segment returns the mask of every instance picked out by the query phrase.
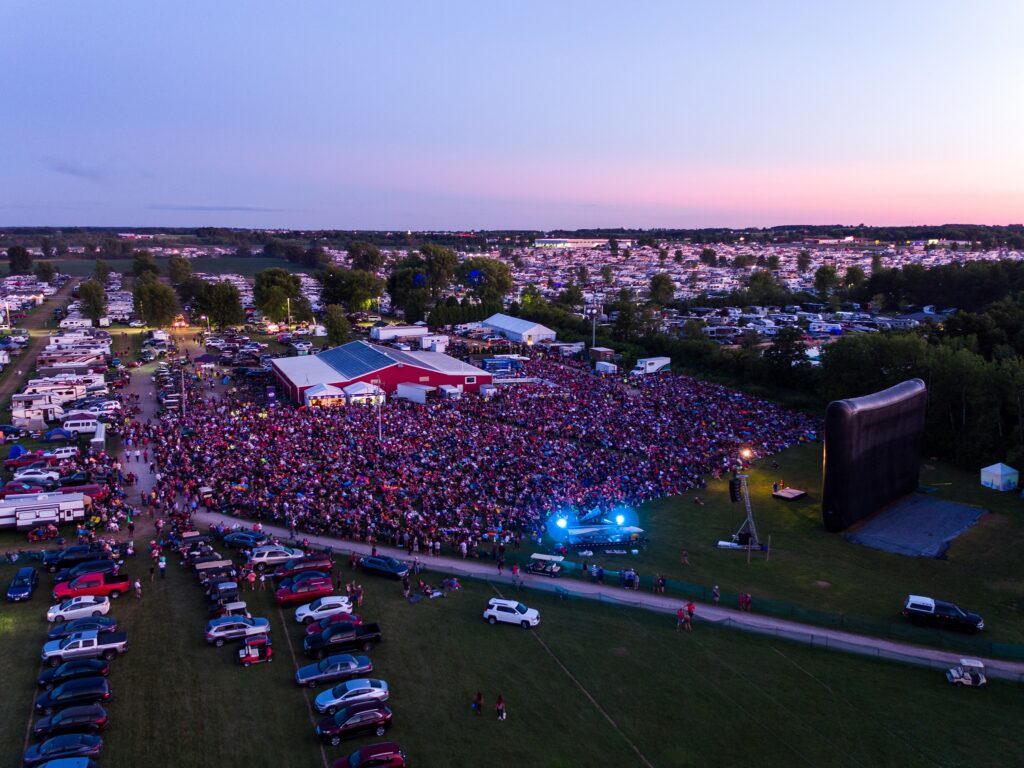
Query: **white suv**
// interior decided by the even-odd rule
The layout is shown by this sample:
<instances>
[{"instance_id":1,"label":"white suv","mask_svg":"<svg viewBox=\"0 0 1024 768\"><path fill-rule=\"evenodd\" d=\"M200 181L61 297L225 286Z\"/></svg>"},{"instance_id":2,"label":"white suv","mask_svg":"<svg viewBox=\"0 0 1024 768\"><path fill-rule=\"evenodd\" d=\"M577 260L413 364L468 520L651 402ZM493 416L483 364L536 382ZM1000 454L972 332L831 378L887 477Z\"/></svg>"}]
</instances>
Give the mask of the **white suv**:
<instances>
[{"instance_id":1,"label":"white suv","mask_svg":"<svg viewBox=\"0 0 1024 768\"><path fill-rule=\"evenodd\" d=\"M488 601L488 605L482 616L492 625L499 622L521 625L525 629L536 626L540 623L540 616L537 610L529 608L514 600L493 598Z\"/></svg>"}]
</instances>

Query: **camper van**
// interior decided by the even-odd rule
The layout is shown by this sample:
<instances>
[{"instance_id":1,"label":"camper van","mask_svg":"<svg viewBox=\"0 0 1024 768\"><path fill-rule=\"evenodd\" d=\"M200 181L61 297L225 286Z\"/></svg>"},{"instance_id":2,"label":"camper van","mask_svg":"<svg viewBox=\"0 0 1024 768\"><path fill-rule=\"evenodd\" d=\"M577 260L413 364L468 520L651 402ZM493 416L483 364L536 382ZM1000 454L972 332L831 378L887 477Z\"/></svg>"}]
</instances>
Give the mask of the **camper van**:
<instances>
[{"instance_id":1,"label":"camper van","mask_svg":"<svg viewBox=\"0 0 1024 768\"><path fill-rule=\"evenodd\" d=\"M96 433L99 423L94 417L85 417L80 414L76 414L62 423L62 427L71 433L74 438L77 438L79 434L91 434Z\"/></svg>"},{"instance_id":2,"label":"camper van","mask_svg":"<svg viewBox=\"0 0 1024 768\"><path fill-rule=\"evenodd\" d=\"M0 528L15 528L25 530L48 524L58 525L64 523L84 520L90 502L82 493L51 493L49 494L25 494L11 495L0 501Z\"/></svg>"},{"instance_id":3,"label":"camper van","mask_svg":"<svg viewBox=\"0 0 1024 768\"><path fill-rule=\"evenodd\" d=\"M86 318L78 317L67 317L60 321L59 327L69 329L83 329L92 327L92 321Z\"/></svg>"}]
</instances>

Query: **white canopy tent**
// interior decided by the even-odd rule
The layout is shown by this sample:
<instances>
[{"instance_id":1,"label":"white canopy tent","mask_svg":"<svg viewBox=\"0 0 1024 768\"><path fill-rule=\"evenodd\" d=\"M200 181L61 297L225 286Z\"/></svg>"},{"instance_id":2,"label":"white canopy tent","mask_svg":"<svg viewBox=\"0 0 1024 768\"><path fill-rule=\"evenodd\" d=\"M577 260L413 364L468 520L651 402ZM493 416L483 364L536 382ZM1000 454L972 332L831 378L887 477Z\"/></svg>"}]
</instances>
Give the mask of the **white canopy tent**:
<instances>
[{"instance_id":1,"label":"white canopy tent","mask_svg":"<svg viewBox=\"0 0 1024 768\"><path fill-rule=\"evenodd\" d=\"M1002 463L997 463L981 470L981 484L985 487L1000 491L1006 491L1015 489L1018 485L1019 478L1019 474L1017 470Z\"/></svg>"}]
</instances>

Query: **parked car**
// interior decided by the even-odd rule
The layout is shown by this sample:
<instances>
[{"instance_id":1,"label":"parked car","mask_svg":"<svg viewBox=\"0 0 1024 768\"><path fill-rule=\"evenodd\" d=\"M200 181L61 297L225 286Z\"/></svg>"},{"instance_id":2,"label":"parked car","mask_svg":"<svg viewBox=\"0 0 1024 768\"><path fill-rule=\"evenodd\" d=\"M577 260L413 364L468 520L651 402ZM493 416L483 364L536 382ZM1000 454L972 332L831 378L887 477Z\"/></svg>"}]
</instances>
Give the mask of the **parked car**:
<instances>
[{"instance_id":1,"label":"parked car","mask_svg":"<svg viewBox=\"0 0 1024 768\"><path fill-rule=\"evenodd\" d=\"M264 618L249 618L237 616L227 616L208 620L205 635L205 641L221 648L227 640L233 640L270 632L270 625L268 620Z\"/></svg>"},{"instance_id":2,"label":"parked car","mask_svg":"<svg viewBox=\"0 0 1024 768\"><path fill-rule=\"evenodd\" d=\"M395 579L401 579L408 575L409 569L407 564L394 558L382 556L365 556L360 559L359 563L363 571L369 573L384 576Z\"/></svg>"},{"instance_id":3,"label":"parked car","mask_svg":"<svg viewBox=\"0 0 1024 768\"><path fill-rule=\"evenodd\" d=\"M295 614L296 623L309 624L318 621L334 614L343 613L350 613L352 608L350 599L344 595L329 595L315 600L296 609Z\"/></svg>"},{"instance_id":4,"label":"parked car","mask_svg":"<svg viewBox=\"0 0 1024 768\"><path fill-rule=\"evenodd\" d=\"M340 683L318 694L313 702L317 711L322 714L332 714L345 707L370 701L385 702L389 697L389 690L386 682L378 679L358 678Z\"/></svg>"},{"instance_id":5,"label":"parked car","mask_svg":"<svg viewBox=\"0 0 1024 768\"><path fill-rule=\"evenodd\" d=\"M108 661L101 659L75 659L63 663L56 667L44 670L40 674L37 681L39 686L48 690L66 681L83 677L108 676L110 668Z\"/></svg>"},{"instance_id":6,"label":"parked car","mask_svg":"<svg viewBox=\"0 0 1024 768\"><path fill-rule=\"evenodd\" d=\"M333 561L328 555L315 554L299 558L292 559L278 566L273 573L273 579L282 580L294 576L302 571L315 570L330 573L333 566Z\"/></svg>"},{"instance_id":7,"label":"parked car","mask_svg":"<svg viewBox=\"0 0 1024 768\"><path fill-rule=\"evenodd\" d=\"M342 624L348 624L352 626L357 626L363 623L362 619L358 614L342 613L335 613L325 618L307 625L306 630L306 635L318 634L328 628Z\"/></svg>"},{"instance_id":8,"label":"parked car","mask_svg":"<svg viewBox=\"0 0 1024 768\"><path fill-rule=\"evenodd\" d=\"M44 493L52 489L45 487L39 482L22 482L17 480L13 480L5 484L0 490L0 498L5 498L9 495L40 494Z\"/></svg>"},{"instance_id":9,"label":"parked car","mask_svg":"<svg viewBox=\"0 0 1024 768\"><path fill-rule=\"evenodd\" d=\"M12 480L25 483L37 481L49 484L58 482L61 474L56 469L27 467L15 471Z\"/></svg>"},{"instance_id":10,"label":"parked car","mask_svg":"<svg viewBox=\"0 0 1024 768\"><path fill-rule=\"evenodd\" d=\"M254 531L235 531L224 536L223 541L230 546L236 549L247 549L257 547L262 545L267 541L268 537L265 533Z\"/></svg>"},{"instance_id":11,"label":"parked car","mask_svg":"<svg viewBox=\"0 0 1024 768\"><path fill-rule=\"evenodd\" d=\"M275 599L278 605L283 606L306 602L330 595L334 592L333 580L329 577L319 577L312 579L308 579L298 584L288 587L278 589L275 594Z\"/></svg>"},{"instance_id":12,"label":"parked car","mask_svg":"<svg viewBox=\"0 0 1024 768\"><path fill-rule=\"evenodd\" d=\"M283 563L301 556L304 554L302 550L288 547L273 545L267 546L260 546L253 549L249 559L250 564L258 571L263 571L267 566Z\"/></svg>"},{"instance_id":13,"label":"parked car","mask_svg":"<svg viewBox=\"0 0 1024 768\"><path fill-rule=\"evenodd\" d=\"M94 617L105 615L110 611L110 602L108 598L99 596L86 595L73 597L50 607L47 612L47 622L63 621L90 616Z\"/></svg>"},{"instance_id":14,"label":"parked car","mask_svg":"<svg viewBox=\"0 0 1024 768\"><path fill-rule=\"evenodd\" d=\"M309 570L307 571L302 571L292 576L282 580L278 585L278 589L283 588L291 588L306 581L313 579L331 579L330 573L316 570Z\"/></svg>"},{"instance_id":15,"label":"parked car","mask_svg":"<svg viewBox=\"0 0 1024 768\"><path fill-rule=\"evenodd\" d=\"M4 461L4 468L10 470L30 465L37 461L44 461L49 465L56 464L59 460L54 456L45 454L31 453L26 453L14 458L9 458Z\"/></svg>"},{"instance_id":16,"label":"parked car","mask_svg":"<svg viewBox=\"0 0 1024 768\"><path fill-rule=\"evenodd\" d=\"M108 716L104 708L97 704L81 706L75 706L64 709L50 716L37 719L33 727L33 736L38 740L46 739L59 734L71 732L81 732L96 733L104 730L108 723Z\"/></svg>"},{"instance_id":17,"label":"parked car","mask_svg":"<svg viewBox=\"0 0 1024 768\"><path fill-rule=\"evenodd\" d=\"M9 586L7 597L8 601L13 602L30 600L38 584L38 574L34 568L25 566L19 569L15 574Z\"/></svg>"},{"instance_id":18,"label":"parked car","mask_svg":"<svg viewBox=\"0 0 1024 768\"><path fill-rule=\"evenodd\" d=\"M53 737L41 743L30 746L25 752L23 758L23 767L28 768L35 768L40 765L53 766L58 764L49 761L60 761L60 765L65 765L69 768L75 764L69 758L77 758L81 760L87 760L98 757L103 747L103 742L100 737L89 734L78 734L70 733ZM78 763L85 766L87 762Z\"/></svg>"},{"instance_id":19,"label":"parked car","mask_svg":"<svg viewBox=\"0 0 1024 768\"><path fill-rule=\"evenodd\" d=\"M90 630L73 633L63 638L49 641L44 644L41 655L43 661L55 668L68 660L102 658L108 661L127 651L127 637L125 632L101 632Z\"/></svg>"},{"instance_id":20,"label":"parked car","mask_svg":"<svg viewBox=\"0 0 1024 768\"><path fill-rule=\"evenodd\" d=\"M347 654L336 654L322 659L317 663L304 666L297 670L295 677L297 685L305 685L312 688L324 683L348 679L367 674L373 671L373 665L368 656L355 656Z\"/></svg>"},{"instance_id":21,"label":"parked car","mask_svg":"<svg viewBox=\"0 0 1024 768\"><path fill-rule=\"evenodd\" d=\"M540 623L540 616L538 611L530 608L517 601L498 598L491 598L488 602L487 607L483 613L483 618L493 625L499 622L517 624L527 629L536 626Z\"/></svg>"},{"instance_id":22,"label":"parked car","mask_svg":"<svg viewBox=\"0 0 1024 768\"><path fill-rule=\"evenodd\" d=\"M70 568L59 571L55 577L55 583L72 581L83 575L97 573L97 574L114 573L119 569L119 563L114 560L87 560Z\"/></svg>"},{"instance_id":23,"label":"parked car","mask_svg":"<svg viewBox=\"0 0 1024 768\"><path fill-rule=\"evenodd\" d=\"M917 595L909 595L905 602L902 615L914 623L932 625L942 628L970 632L976 632L984 629L984 621L981 616L973 612L965 611L953 603Z\"/></svg>"},{"instance_id":24,"label":"parked car","mask_svg":"<svg viewBox=\"0 0 1024 768\"><path fill-rule=\"evenodd\" d=\"M337 760L332 764L332 768L404 768L408 765L406 755L397 743L391 742L384 742L363 747L347 757Z\"/></svg>"},{"instance_id":25,"label":"parked car","mask_svg":"<svg viewBox=\"0 0 1024 768\"><path fill-rule=\"evenodd\" d=\"M339 745L342 740L370 733L379 737L384 735L392 723L392 711L387 705L379 702L366 702L347 707L321 720L316 727L316 734L323 741L333 746Z\"/></svg>"},{"instance_id":26,"label":"parked car","mask_svg":"<svg viewBox=\"0 0 1024 768\"><path fill-rule=\"evenodd\" d=\"M54 599L63 601L73 597L90 595L108 597L112 600L116 599L131 590L131 580L128 575L117 572L92 572L81 575L70 581L56 583L52 594Z\"/></svg>"},{"instance_id":27,"label":"parked car","mask_svg":"<svg viewBox=\"0 0 1024 768\"><path fill-rule=\"evenodd\" d=\"M98 544L86 544L82 545L75 545L59 550L49 550L44 553L43 563L48 572L54 573L63 568L69 568L87 561L107 559L105 551Z\"/></svg>"},{"instance_id":28,"label":"parked car","mask_svg":"<svg viewBox=\"0 0 1024 768\"><path fill-rule=\"evenodd\" d=\"M47 634L47 640L58 640L78 632L84 632L95 631L100 634L116 632L118 627L117 619L107 616L89 617L51 624Z\"/></svg>"},{"instance_id":29,"label":"parked car","mask_svg":"<svg viewBox=\"0 0 1024 768\"><path fill-rule=\"evenodd\" d=\"M46 714L51 714L55 711L70 706L101 703L107 702L111 697L111 691L108 680L101 676L93 676L67 681L42 694L36 699L35 708L37 713Z\"/></svg>"},{"instance_id":30,"label":"parked car","mask_svg":"<svg viewBox=\"0 0 1024 768\"><path fill-rule=\"evenodd\" d=\"M375 623L358 625L353 626L347 623L328 628L316 635L307 635L303 640L303 651L308 656L316 658L323 658L329 654L357 649L366 652L370 651L374 645L382 640L382 635L379 625Z\"/></svg>"}]
</instances>

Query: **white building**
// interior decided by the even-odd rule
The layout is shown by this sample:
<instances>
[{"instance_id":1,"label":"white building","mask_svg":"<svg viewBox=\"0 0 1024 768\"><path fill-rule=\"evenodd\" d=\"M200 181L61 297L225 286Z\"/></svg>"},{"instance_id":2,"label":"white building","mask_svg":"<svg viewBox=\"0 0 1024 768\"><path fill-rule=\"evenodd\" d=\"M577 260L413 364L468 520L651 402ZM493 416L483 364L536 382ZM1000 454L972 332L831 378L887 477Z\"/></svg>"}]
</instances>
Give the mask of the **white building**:
<instances>
[{"instance_id":1,"label":"white building","mask_svg":"<svg viewBox=\"0 0 1024 768\"><path fill-rule=\"evenodd\" d=\"M521 342L531 345L544 341L554 341L556 337L556 332L544 326L532 321L513 317L498 313L483 321L483 326L492 329L511 341Z\"/></svg>"}]
</instances>

